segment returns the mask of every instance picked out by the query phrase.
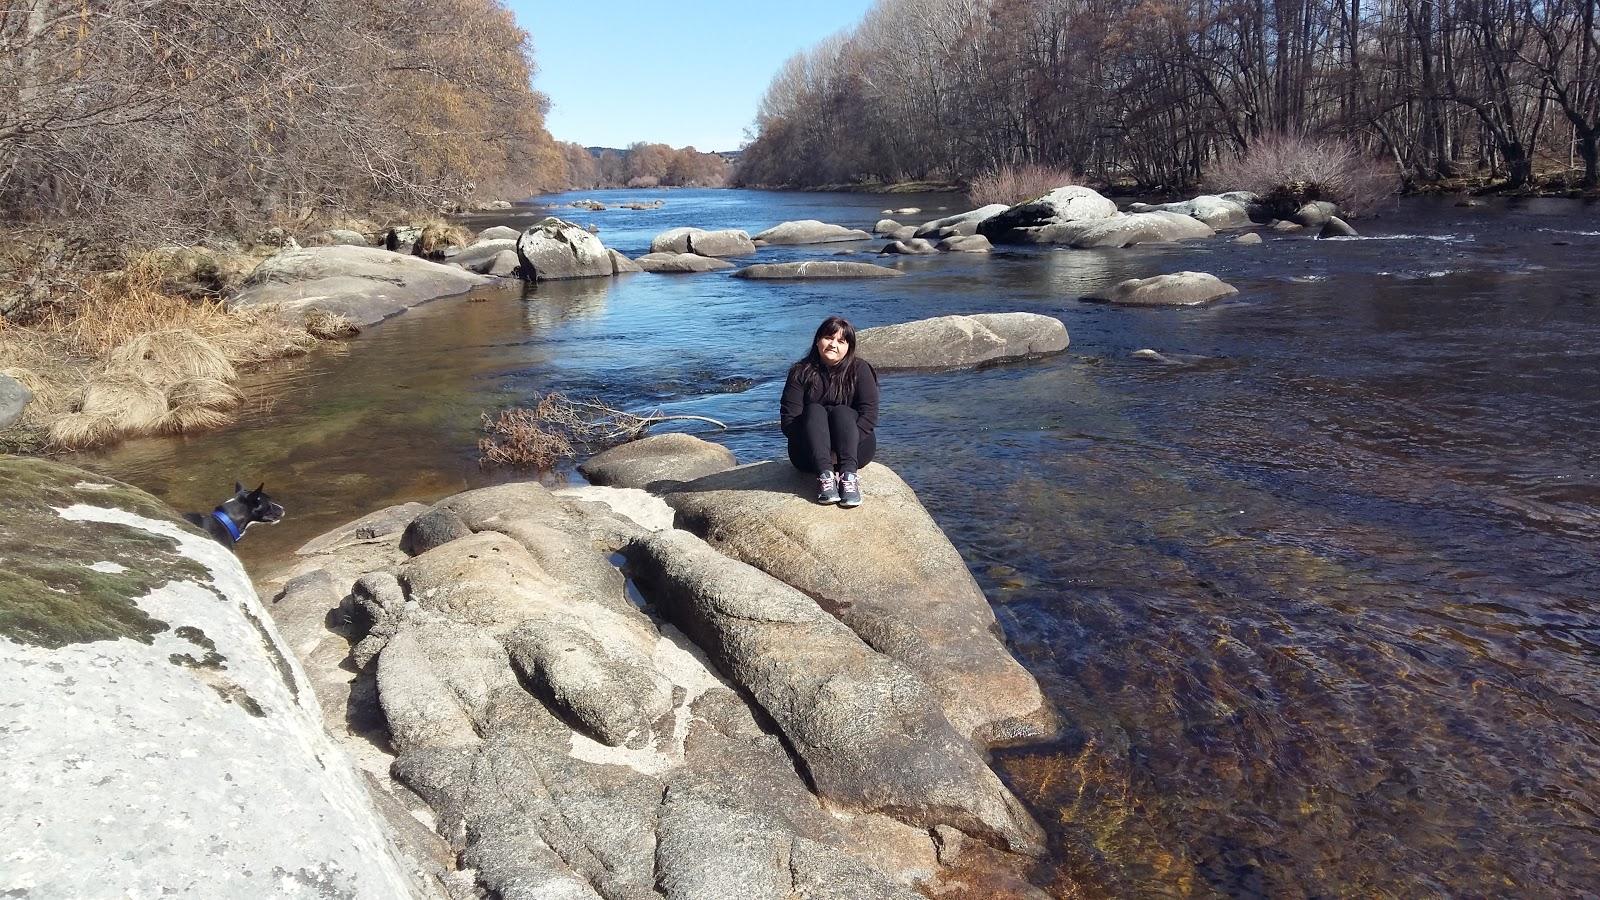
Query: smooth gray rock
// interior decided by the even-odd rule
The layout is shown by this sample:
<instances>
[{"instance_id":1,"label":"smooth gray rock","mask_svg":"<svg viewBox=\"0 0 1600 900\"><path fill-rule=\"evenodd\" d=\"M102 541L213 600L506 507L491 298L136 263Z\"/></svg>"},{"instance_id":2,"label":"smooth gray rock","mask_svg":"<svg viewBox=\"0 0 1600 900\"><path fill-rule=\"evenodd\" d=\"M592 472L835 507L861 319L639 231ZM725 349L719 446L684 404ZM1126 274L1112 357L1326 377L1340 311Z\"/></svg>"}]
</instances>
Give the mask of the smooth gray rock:
<instances>
[{"instance_id":1,"label":"smooth gray rock","mask_svg":"<svg viewBox=\"0 0 1600 900\"><path fill-rule=\"evenodd\" d=\"M1073 185L1058 188L1034 200L1015 206L979 222L976 231L996 243L1017 243L1038 242L1030 235L1032 230L1047 226L1084 222L1111 217L1118 213L1115 203L1089 188Z\"/></svg>"},{"instance_id":2,"label":"smooth gray rock","mask_svg":"<svg viewBox=\"0 0 1600 900\"><path fill-rule=\"evenodd\" d=\"M442 507L433 507L416 517L406 526L400 542L401 549L413 556L420 555L457 539L470 535L474 532L453 510Z\"/></svg>"},{"instance_id":3,"label":"smooth gray rock","mask_svg":"<svg viewBox=\"0 0 1600 900\"><path fill-rule=\"evenodd\" d=\"M1232 243L1244 245L1261 245L1264 241L1260 234L1255 232L1249 232L1240 235L1233 239Z\"/></svg>"},{"instance_id":4,"label":"smooth gray rock","mask_svg":"<svg viewBox=\"0 0 1600 900\"><path fill-rule=\"evenodd\" d=\"M970 742L946 721L935 693L910 669L870 649L850 629L797 590L755 568L725 556L690 534L675 530L650 535L627 551L637 576L669 616L749 692L780 727L821 795L846 807L886 813L922 828L948 824L1013 851L1042 852L1042 832L983 762Z\"/></svg>"},{"instance_id":5,"label":"smooth gray rock","mask_svg":"<svg viewBox=\"0 0 1600 900\"><path fill-rule=\"evenodd\" d=\"M897 270L869 263L831 260L810 261L751 265L733 273L731 277L762 280L779 280L833 278L862 278L895 277L905 274Z\"/></svg>"},{"instance_id":6,"label":"smooth gray rock","mask_svg":"<svg viewBox=\"0 0 1600 900\"><path fill-rule=\"evenodd\" d=\"M636 258L633 262L644 271L656 273L700 273L734 268L734 264L721 259L689 253L653 252Z\"/></svg>"},{"instance_id":7,"label":"smooth gray rock","mask_svg":"<svg viewBox=\"0 0 1600 900\"><path fill-rule=\"evenodd\" d=\"M814 481L784 461L742 466L690 481L663 496L678 513L678 525L703 536L726 555L758 568L824 602L871 647L905 664L936 690L948 720L962 733L987 738L1040 733L1040 718L1047 715L1038 685L999 641L993 613L961 557L906 484L888 468L875 462L860 471L864 505L842 516L836 509L811 503Z\"/></svg>"},{"instance_id":8,"label":"smooth gray rock","mask_svg":"<svg viewBox=\"0 0 1600 900\"><path fill-rule=\"evenodd\" d=\"M307 246L371 246L364 234L348 229L328 229L314 235L307 240Z\"/></svg>"},{"instance_id":9,"label":"smooth gray rock","mask_svg":"<svg viewBox=\"0 0 1600 900\"><path fill-rule=\"evenodd\" d=\"M756 253L756 248L747 232L732 229L714 230L686 227L672 228L656 236L650 246L651 253L691 253L711 257L741 256Z\"/></svg>"},{"instance_id":10,"label":"smooth gray rock","mask_svg":"<svg viewBox=\"0 0 1600 900\"><path fill-rule=\"evenodd\" d=\"M494 240L508 240L515 241L521 236L521 232L514 228L506 226L492 226L479 232L475 239L478 243Z\"/></svg>"},{"instance_id":11,"label":"smooth gray rock","mask_svg":"<svg viewBox=\"0 0 1600 900\"><path fill-rule=\"evenodd\" d=\"M19 419L33 398L33 393L28 387L16 379L0 373L0 430L8 427Z\"/></svg>"},{"instance_id":12,"label":"smooth gray rock","mask_svg":"<svg viewBox=\"0 0 1600 900\"><path fill-rule=\"evenodd\" d=\"M7 701L0 703L0 753L6 775L4 813L0 815L0 895L35 898L203 896L231 897L429 897L390 839L350 758L328 739L315 695L238 559L153 496L78 468L36 459L0 457L0 571L0 679Z\"/></svg>"},{"instance_id":13,"label":"smooth gray rock","mask_svg":"<svg viewBox=\"0 0 1600 900\"><path fill-rule=\"evenodd\" d=\"M614 275L613 263L599 239L580 225L553 217L548 217L526 229L518 238L516 248L524 277L530 280L556 280Z\"/></svg>"},{"instance_id":14,"label":"smooth gray rock","mask_svg":"<svg viewBox=\"0 0 1600 900\"><path fill-rule=\"evenodd\" d=\"M1237 289L1208 273L1185 271L1142 279L1128 279L1101 293L1083 298L1092 301L1134 306L1186 306L1199 305L1239 293Z\"/></svg>"},{"instance_id":15,"label":"smooth gray rock","mask_svg":"<svg viewBox=\"0 0 1600 900\"><path fill-rule=\"evenodd\" d=\"M484 274L496 277L516 277L520 271L520 260L514 249L510 250L503 250L495 256L488 266L484 270Z\"/></svg>"},{"instance_id":16,"label":"smooth gray rock","mask_svg":"<svg viewBox=\"0 0 1600 900\"><path fill-rule=\"evenodd\" d=\"M933 220L923 224L915 232L916 237L926 237L941 232L940 237L977 235L981 223L1009 209L1006 204L991 204L976 209ZM944 232L948 227L955 231Z\"/></svg>"},{"instance_id":17,"label":"smooth gray rock","mask_svg":"<svg viewBox=\"0 0 1600 900\"><path fill-rule=\"evenodd\" d=\"M981 235L973 235L969 236L957 236L945 238L939 241L936 247L939 251L948 252L983 253L990 252L993 246L989 239Z\"/></svg>"},{"instance_id":18,"label":"smooth gray rock","mask_svg":"<svg viewBox=\"0 0 1600 900\"><path fill-rule=\"evenodd\" d=\"M883 235L891 234L906 226L892 219L885 218L878 221L874 226L873 233Z\"/></svg>"},{"instance_id":19,"label":"smooth gray rock","mask_svg":"<svg viewBox=\"0 0 1600 900\"><path fill-rule=\"evenodd\" d=\"M1324 239L1334 237L1354 237L1360 235L1355 229L1342 219L1337 216L1330 216L1328 220L1321 228L1318 237Z\"/></svg>"},{"instance_id":20,"label":"smooth gray rock","mask_svg":"<svg viewBox=\"0 0 1600 900\"><path fill-rule=\"evenodd\" d=\"M909 241L892 241L879 251L880 255L925 255L934 254L938 252L934 245L924 238L913 238Z\"/></svg>"},{"instance_id":21,"label":"smooth gray rock","mask_svg":"<svg viewBox=\"0 0 1600 900\"><path fill-rule=\"evenodd\" d=\"M1118 248L1144 243L1177 241L1209 237L1216 234L1208 225L1189 216L1167 211L1115 215L1098 219L1044 226L1028 230L1024 237L1034 242L1067 244L1076 248Z\"/></svg>"},{"instance_id":22,"label":"smooth gray rock","mask_svg":"<svg viewBox=\"0 0 1600 900\"><path fill-rule=\"evenodd\" d=\"M908 241L915 237L916 231L916 226L906 225L884 235L893 240Z\"/></svg>"},{"instance_id":23,"label":"smooth gray rock","mask_svg":"<svg viewBox=\"0 0 1600 900\"><path fill-rule=\"evenodd\" d=\"M608 248L607 253L612 263L613 273L617 275L644 272L643 268L633 261L615 249Z\"/></svg>"},{"instance_id":24,"label":"smooth gray rock","mask_svg":"<svg viewBox=\"0 0 1600 900\"><path fill-rule=\"evenodd\" d=\"M595 485L629 487L656 490L728 469L736 464L734 454L724 446L688 434L670 433L649 436L614 447L593 456L578 467L580 472Z\"/></svg>"},{"instance_id":25,"label":"smooth gray rock","mask_svg":"<svg viewBox=\"0 0 1600 900\"><path fill-rule=\"evenodd\" d=\"M1021 312L1009 313L943 316L899 324L864 329L858 333L858 353L879 370L957 368L968 367L1000 360L1037 357L1065 350L1069 342L1067 330L1061 321L1051 316Z\"/></svg>"},{"instance_id":26,"label":"smooth gray rock","mask_svg":"<svg viewBox=\"0 0 1600 900\"><path fill-rule=\"evenodd\" d=\"M788 245L821 243L870 239L872 235L863 231L825 223L817 220L800 220L785 222L754 235L754 240L763 241L768 244L781 244Z\"/></svg>"},{"instance_id":27,"label":"smooth gray rock","mask_svg":"<svg viewBox=\"0 0 1600 900\"><path fill-rule=\"evenodd\" d=\"M1164 204L1153 204L1134 203L1129 206L1129 212L1171 212L1191 217L1206 224L1215 231L1246 227L1252 224L1249 212L1250 203L1257 202L1255 195L1248 192L1232 192L1225 195L1200 195L1190 200Z\"/></svg>"},{"instance_id":28,"label":"smooth gray rock","mask_svg":"<svg viewBox=\"0 0 1600 900\"><path fill-rule=\"evenodd\" d=\"M1305 229L1305 226L1289 220L1279 220L1272 223L1270 227L1276 232L1285 233L1297 232Z\"/></svg>"},{"instance_id":29,"label":"smooth gray rock","mask_svg":"<svg viewBox=\"0 0 1600 900\"><path fill-rule=\"evenodd\" d=\"M1338 208L1335 204L1325 201L1311 201L1301 206L1299 210L1289 217L1291 221L1308 228L1319 228L1325 224L1338 213Z\"/></svg>"},{"instance_id":30,"label":"smooth gray rock","mask_svg":"<svg viewBox=\"0 0 1600 900\"><path fill-rule=\"evenodd\" d=\"M510 251L515 258L516 240L510 239L495 239L486 241L481 240L444 259L446 263L460 266L466 270L480 274L494 274L488 270L495 264L501 252Z\"/></svg>"},{"instance_id":31,"label":"smooth gray rock","mask_svg":"<svg viewBox=\"0 0 1600 900\"><path fill-rule=\"evenodd\" d=\"M246 278L243 288L226 302L229 309L273 306L284 320L302 323L306 314L316 310L340 314L359 326L369 325L426 301L458 293L492 282L491 278L415 257L371 247L335 246L285 250L265 260Z\"/></svg>"}]
</instances>

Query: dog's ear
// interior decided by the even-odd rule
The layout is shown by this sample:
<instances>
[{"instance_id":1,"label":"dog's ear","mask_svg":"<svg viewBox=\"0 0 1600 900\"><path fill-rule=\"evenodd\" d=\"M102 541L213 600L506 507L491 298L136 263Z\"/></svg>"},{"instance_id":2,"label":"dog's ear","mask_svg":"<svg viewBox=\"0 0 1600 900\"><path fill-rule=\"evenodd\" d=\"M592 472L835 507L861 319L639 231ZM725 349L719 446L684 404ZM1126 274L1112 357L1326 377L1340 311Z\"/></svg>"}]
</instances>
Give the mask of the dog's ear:
<instances>
[{"instance_id":1,"label":"dog's ear","mask_svg":"<svg viewBox=\"0 0 1600 900\"><path fill-rule=\"evenodd\" d=\"M258 494L262 493L264 486L264 481L252 492Z\"/></svg>"},{"instance_id":2,"label":"dog's ear","mask_svg":"<svg viewBox=\"0 0 1600 900\"><path fill-rule=\"evenodd\" d=\"M235 491L236 495L241 494L245 492L245 490L240 482L236 481L235 484Z\"/></svg>"}]
</instances>

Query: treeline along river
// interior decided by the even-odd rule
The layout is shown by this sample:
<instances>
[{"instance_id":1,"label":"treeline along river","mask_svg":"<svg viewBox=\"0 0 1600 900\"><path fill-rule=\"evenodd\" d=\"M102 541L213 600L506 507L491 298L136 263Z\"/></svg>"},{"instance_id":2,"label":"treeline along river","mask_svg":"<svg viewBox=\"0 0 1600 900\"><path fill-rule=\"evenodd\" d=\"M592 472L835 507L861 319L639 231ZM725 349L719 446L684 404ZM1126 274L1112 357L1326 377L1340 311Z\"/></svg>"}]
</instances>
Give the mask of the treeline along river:
<instances>
[{"instance_id":1,"label":"treeline along river","mask_svg":"<svg viewBox=\"0 0 1600 900\"><path fill-rule=\"evenodd\" d=\"M860 282L761 283L712 275L647 275L492 290L418 307L344 346L255 375L249 414L226 433L136 442L74 460L151 490L181 508L208 509L238 480L263 481L290 509L285 525L251 531L241 549L256 570L273 567L306 538L376 508L514 476L476 467L478 416L552 388L628 407L709 414L734 426L718 436L746 462L781 454L775 407L784 372L824 315L841 312L863 327L943 314L1021 310L1060 316L1073 337L1068 353L1046 360L968 372L884 376L880 459L904 475L952 538L993 601L1010 642L1070 723L1056 742L1001 751L998 768L1051 832L1052 854L1039 879L1055 893L1094 896L1592 896L1600 886L1600 209L1547 199L1461 210L1446 201L1410 200L1358 225L1367 237L1326 241L1270 234L1262 247L1212 240L1107 251L1031 248L895 259L907 277ZM664 197L662 210L559 211L631 256L669 226L760 228L803 217L869 228L885 204L922 207L911 223L965 208L956 195L883 196L689 191L592 193L607 204ZM1124 309L1081 303L1077 297L1121 279L1188 269L1209 271L1241 288L1238 297L1201 309ZM763 249L760 261L825 257L851 245ZM1150 347L1166 362L1132 357Z\"/></svg>"}]
</instances>

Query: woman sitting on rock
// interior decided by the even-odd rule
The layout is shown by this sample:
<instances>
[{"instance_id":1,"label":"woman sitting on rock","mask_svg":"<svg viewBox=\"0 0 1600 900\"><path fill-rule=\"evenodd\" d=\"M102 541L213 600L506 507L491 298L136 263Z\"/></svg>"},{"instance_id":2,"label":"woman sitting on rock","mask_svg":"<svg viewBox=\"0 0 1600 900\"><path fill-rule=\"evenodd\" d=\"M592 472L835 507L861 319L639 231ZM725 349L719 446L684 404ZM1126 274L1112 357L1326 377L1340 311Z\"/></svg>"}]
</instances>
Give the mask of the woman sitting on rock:
<instances>
[{"instance_id":1,"label":"woman sitting on rock","mask_svg":"<svg viewBox=\"0 0 1600 900\"><path fill-rule=\"evenodd\" d=\"M789 457L797 469L819 475L817 502L851 508L862 504L857 469L871 461L876 449L874 434L878 419L879 389L876 373L870 364L856 356L856 329L841 316L825 318L817 330L808 354L790 367L780 403L781 428L787 439Z\"/></svg>"}]
</instances>

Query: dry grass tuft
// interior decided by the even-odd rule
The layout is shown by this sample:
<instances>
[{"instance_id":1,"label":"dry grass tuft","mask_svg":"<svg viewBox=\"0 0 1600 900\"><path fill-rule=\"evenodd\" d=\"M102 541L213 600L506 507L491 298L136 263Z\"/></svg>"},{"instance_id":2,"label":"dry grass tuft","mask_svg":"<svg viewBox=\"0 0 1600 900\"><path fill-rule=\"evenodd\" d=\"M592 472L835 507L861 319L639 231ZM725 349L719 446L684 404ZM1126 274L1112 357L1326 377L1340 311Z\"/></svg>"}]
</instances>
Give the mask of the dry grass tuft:
<instances>
[{"instance_id":1,"label":"dry grass tuft","mask_svg":"<svg viewBox=\"0 0 1600 900\"><path fill-rule=\"evenodd\" d=\"M1002 166L973 178L968 189L968 199L975 207L1000 203L1012 206L1039 198L1057 188L1077 184L1077 175L1069 169L1030 164L1018 166Z\"/></svg>"},{"instance_id":2,"label":"dry grass tuft","mask_svg":"<svg viewBox=\"0 0 1600 900\"><path fill-rule=\"evenodd\" d=\"M169 411L166 394L162 387L147 380L136 373L124 371L107 371L91 379L83 391L78 410L55 420L49 427L51 443L62 448L83 448L126 435L158 432Z\"/></svg>"},{"instance_id":3,"label":"dry grass tuft","mask_svg":"<svg viewBox=\"0 0 1600 900\"><path fill-rule=\"evenodd\" d=\"M455 247L464 247L471 243L472 235L461 225L436 220L425 223L412 251L417 255L431 258L442 255L444 250Z\"/></svg>"},{"instance_id":4,"label":"dry grass tuft","mask_svg":"<svg viewBox=\"0 0 1600 900\"><path fill-rule=\"evenodd\" d=\"M168 388L166 395L168 410L159 427L160 431L178 433L216 428L232 423L235 418L234 414L243 399L239 391L226 381L207 377L191 377L180 381Z\"/></svg>"},{"instance_id":5,"label":"dry grass tuft","mask_svg":"<svg viewBox=\"0 0 1600 900\"><path fill-rule=\"evenodd\" d=\"M353 337L359 334L361 329L345 316L325 310L317 309L307 314L305 318L305 332L318 339L329 340Z\"/></svg>"},{"instance_id":6,"label":"dry grass tuft","mask_svg":"<svg viewBox=\"0 0 1600 900\"><path fill-rule=\"evenodd\" d=\"M165 329L140 335L113 349L105 357L112 368L141 372L161 384L193 377L200 377L223 381L232 381L238 376L235 368L219 345L189 329Z\"/></svg>"},{"instance_id":7,"label":"dry grass tuft","mask_svg":"<svg viewBox=\"0 0 1600 900\"><path fill-rule=\"evenodd\" d=\"M1219 160L1206 177L1207 186L1218 192L1245 190L1257 193L1279 218L1287 218L1308 201L1334 202L1345 215L1365 215L1391 198L1400 188L1400 177L1393 165L1364 153L1348 141L1334 137L1316 137L1294 134L1277 134L1260 137L1240 156Z\"/></svg>"}]
</instances>

